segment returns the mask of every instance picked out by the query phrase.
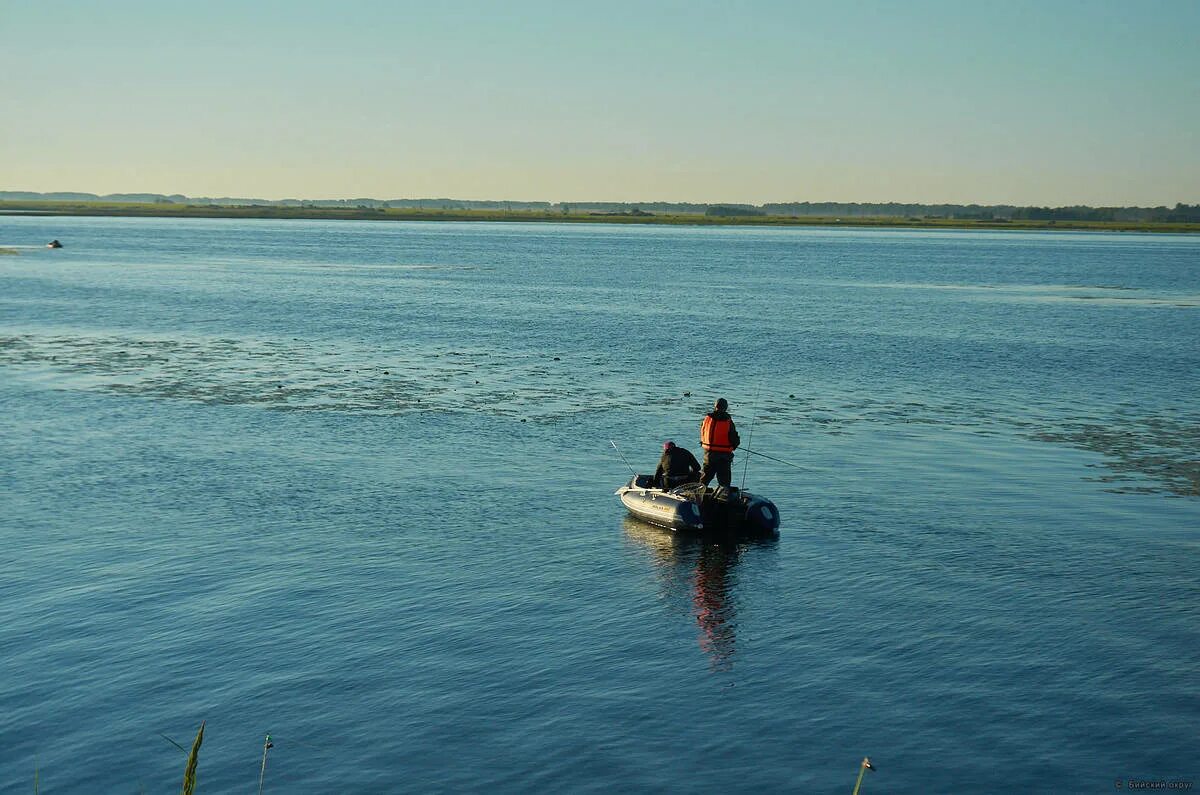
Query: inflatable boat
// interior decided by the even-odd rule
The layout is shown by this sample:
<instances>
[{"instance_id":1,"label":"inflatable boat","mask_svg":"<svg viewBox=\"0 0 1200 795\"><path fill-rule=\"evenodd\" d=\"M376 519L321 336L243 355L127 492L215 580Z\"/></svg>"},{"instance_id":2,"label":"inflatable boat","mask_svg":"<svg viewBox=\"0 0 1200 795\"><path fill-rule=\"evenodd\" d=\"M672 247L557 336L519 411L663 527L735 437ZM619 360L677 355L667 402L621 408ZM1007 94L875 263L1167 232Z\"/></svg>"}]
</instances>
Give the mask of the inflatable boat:
<instances>
[{"instance_id":1,"label":"inflatable boat","mask_svg":"<svg viewBox=\"0 0 1200 795\"><path fill-rule=\"evenodd\" d=\"M733 487L706 488L697 483L685 484L666 490L656 487L652 475L636 474L627 484L617 489L615 493L633 516L650 523L677 530L727 532L760 535L777 535L780 522L779 511L770 500Z\"/></svg>"}]
</instances>

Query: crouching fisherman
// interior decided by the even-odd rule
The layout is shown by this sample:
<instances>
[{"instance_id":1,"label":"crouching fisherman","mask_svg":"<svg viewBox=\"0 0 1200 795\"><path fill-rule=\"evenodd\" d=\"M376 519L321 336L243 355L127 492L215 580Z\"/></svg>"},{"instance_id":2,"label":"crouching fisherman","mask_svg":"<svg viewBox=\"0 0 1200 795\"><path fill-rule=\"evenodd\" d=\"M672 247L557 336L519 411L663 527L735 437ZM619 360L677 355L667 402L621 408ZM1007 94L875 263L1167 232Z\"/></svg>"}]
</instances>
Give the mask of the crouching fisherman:
<instances>
[{"instance_id":1,"label":"crouching fisherman","mask_svg":"<svg viewBox=\"0 0 1200 795\"><path fill-rule=\"evenodd\" d=\"M670 489L681 484L698 482L701 470L701 466L693 454L686 449L675 445L673 441L668 440L664 443L662 456L655 472L655 483L664 489Z\"/></svg>"},{"instance_id":2,"label":"crouching fisherman","mask_svg":"<svg viewBox=\"0 0 1200 795\"><path fill-rule=\"evenodd\" d=\"M732 464L734 451L740 444L740 438L728 410L728 403L723 397L714 403L714 410L708 413L703 419L700 430L701 444L704 451L704 462L700 482L706 486L715 475L720 486L730 487L732 480Z\"/></svg>"}]
</instances>

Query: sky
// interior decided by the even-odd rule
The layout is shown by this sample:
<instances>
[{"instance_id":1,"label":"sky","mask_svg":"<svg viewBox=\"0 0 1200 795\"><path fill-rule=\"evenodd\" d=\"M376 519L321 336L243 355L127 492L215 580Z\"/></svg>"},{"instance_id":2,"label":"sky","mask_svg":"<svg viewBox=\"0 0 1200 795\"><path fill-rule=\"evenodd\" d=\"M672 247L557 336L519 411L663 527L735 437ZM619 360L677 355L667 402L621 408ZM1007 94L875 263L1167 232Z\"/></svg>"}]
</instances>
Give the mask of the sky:
<instances>
[{"instance_id":1,"label":"sky","mask_svg":"<svg viewBox=\"0 0 1200 795\"><path fill-rule=\"evenodd\" d=\"M249 0L72 2L0 0L0 190L126 192L269 198L455 198L464 199L733 202L839 201L1051 205L1168 205L1200 202L1200 4L1197 0L873 2L672 1L340 2Z\"/></svg>"}]
</instances>

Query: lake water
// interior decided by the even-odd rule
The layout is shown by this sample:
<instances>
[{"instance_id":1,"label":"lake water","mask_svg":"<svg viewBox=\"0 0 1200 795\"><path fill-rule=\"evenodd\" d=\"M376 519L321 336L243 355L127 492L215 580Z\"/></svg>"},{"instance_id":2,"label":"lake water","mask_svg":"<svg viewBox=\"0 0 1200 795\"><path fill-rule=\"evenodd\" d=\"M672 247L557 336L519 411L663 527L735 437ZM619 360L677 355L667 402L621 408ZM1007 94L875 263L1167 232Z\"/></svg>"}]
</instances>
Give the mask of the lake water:
<instances>
[{"instance_id":1,"label":"lake water","mask_svg":"<svg viewBox=\"0 0 1200 795\"><path fill-rule=\"evenodd\" d=\"M91 792L170 792L182 779L186 745L207 720L199 770L201 792L255 791L266 733L272 733L264 792L850 792L864 754L875 762L862 793L1111 792L1117 779L1195 780L1200 695L1200 237L1128 234L0 217L0 313L0 790ZM630 476L611 439L638 470L652 470L664 438L696 450L699 418L719 396L727 397L745 445L805 469L738 454L734 480L774 500L783 516L779 539L728 547L631 521L612 492Z\"/></svg>"}]
</instances>

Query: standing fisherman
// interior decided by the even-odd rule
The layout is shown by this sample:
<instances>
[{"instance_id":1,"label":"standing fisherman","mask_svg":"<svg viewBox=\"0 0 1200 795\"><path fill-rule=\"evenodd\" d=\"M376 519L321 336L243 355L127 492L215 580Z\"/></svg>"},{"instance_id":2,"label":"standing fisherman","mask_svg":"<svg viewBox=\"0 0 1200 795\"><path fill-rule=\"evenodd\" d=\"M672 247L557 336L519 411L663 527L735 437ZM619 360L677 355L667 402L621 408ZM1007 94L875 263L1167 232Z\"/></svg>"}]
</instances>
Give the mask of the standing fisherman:
<instances>
[{"instance_id":1,"label":"standing fisherman","mask_svg":"<svg viewBox=\"0 0 1200 795\"><path fill-rule=\"evenodd\" d=\"M705 415L700 428L700 439L704 454L703 470L701 476L701 483L706 487L715 475L720 486L730 487L732 479L732 470L733 452L740 444L740 438L731 417L727 411L728 403L723 397L714 403L714 410Z\"/></svg>"}]
</instances>

